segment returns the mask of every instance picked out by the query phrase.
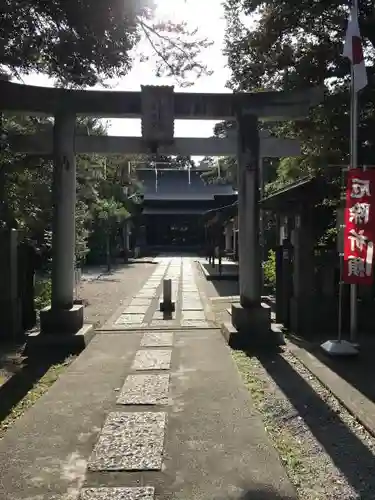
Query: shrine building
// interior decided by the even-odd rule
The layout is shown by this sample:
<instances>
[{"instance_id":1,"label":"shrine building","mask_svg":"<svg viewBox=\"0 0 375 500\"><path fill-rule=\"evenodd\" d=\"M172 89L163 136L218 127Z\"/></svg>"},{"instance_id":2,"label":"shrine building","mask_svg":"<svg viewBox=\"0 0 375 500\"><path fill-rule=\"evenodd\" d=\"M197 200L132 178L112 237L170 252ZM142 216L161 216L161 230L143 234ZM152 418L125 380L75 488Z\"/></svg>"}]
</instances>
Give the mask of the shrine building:
<instances>
[{"instance_id":1,"label":"shrine building","mask_svg":"<svg viewBox=\"0 0 375 500\"><path fill-rule=\"evenodd\" d=\"M208 210L220 207L236 200L238 196L230 184L213 184L204 182L201 174L207 170L202 168L178 169L165 167L163 168L141 168L137 170L138 179L142 183L144 199L140 233L138 239L138 244L142 249L167 250L176 249L190 251L198 251L204 248L205 242L205 228L201 217Z\"/></svg>"}]
</instances>

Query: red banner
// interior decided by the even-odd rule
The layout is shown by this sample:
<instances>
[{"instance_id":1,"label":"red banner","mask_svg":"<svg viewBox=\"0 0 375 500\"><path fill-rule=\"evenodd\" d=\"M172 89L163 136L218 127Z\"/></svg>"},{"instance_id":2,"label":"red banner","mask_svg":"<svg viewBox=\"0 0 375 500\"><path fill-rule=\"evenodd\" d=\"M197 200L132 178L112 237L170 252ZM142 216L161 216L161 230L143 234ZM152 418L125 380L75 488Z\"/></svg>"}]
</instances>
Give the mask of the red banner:
<instances>
[{"instance_id":1,"label":"red banner","mask_svg":"<svg viewBox=\"0 0 375 500\"><path fill-rule=\"evenodd\" d=\"M349 169L348 174L346 196L344 242L344 257L343 280L347 283L353 284L370 285L373 280L373 261L375 234L375 169L362 170L362 169Z\"/></svg>"}]
</instances>

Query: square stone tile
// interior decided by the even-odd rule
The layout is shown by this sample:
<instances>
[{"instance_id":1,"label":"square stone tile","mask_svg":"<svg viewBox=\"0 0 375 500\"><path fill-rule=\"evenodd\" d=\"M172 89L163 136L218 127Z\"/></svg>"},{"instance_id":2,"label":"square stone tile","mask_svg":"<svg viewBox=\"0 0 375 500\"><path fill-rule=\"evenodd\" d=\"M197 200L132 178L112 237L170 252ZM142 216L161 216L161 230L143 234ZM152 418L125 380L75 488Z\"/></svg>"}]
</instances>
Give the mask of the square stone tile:
<instances>
[{"instance_id":1,"label":"square stone tile","mask_svg":"<svg viewBox=\"0 0 375 500\"><path fill-rule=\"evenodd\" d=\"M168 398L170 375L168 374L160 374L156 375L129 375L125 382L120 395L117 401L117 404L128 405L164 405L168 403Z\"/></svg>"},{"instance_id":2,"label":"square stone tile","mask_svg":"<svg viewBox=\"0 0 375 500\"><path fill-rule=\"evenodd\" d=\"M182 319L185 320L203 321L206 320L205 314L203 310L184 310L182 313Z\"/></svg>"},{"instance_id":3,"label":"square stone tile","mask_svg":"<svg viewBox=\"0 0 375 500\"><path fill-rule=\"evenodd\" d=\"M154 500L155 491L153 487L135 487L131 488L119 487L100 487L96 488L83 488L80 493L79 500Z\"/></svg>"},{"instance_id":4,"label":"square stone tile","mask_svg":"<svg viewBox=\"0 0 375 500\"><path fill-rule=\"evenodd\" d=\"M162 412L136 412L132 413L116 412L110 412L98 440L88 463L88 470L93 471L160 470L162 466L166 413Z\"/></svg>"},{"instance_id":5,"label":"square stone tile","mask_svg":"<svg viewBox=\"0 0 375 500\"><path fill-rule=\"evenodd\" d=\"M143 321L144 315L142 314L136 315L138 314L126 314L126 313L121 315L118 319L115 324L118 325L129 325L133 324L138 325L142 323Z\"/></svg>"},{"instance_id":6,"label":"square stone tile","mask_svg":"<svg viewBox=\"0 0 375 500\"><path fill-rule=\"evenodd\" d=\"M166 370L170 368L172 350L153 350L141 350L137 351L132 367L133 370Z\"/></svg>"},{"instance_id":7,"label":"square stone tile","mask_svg":"<svg viewBox=\"0 0 375 500\"><path fill-rule=\"evenodd\" d=\"M142 339L141 344L142 347L166 347L173 346L173 336L174 338L173 332L145 332Z\"/></svg>"}]
</instances>

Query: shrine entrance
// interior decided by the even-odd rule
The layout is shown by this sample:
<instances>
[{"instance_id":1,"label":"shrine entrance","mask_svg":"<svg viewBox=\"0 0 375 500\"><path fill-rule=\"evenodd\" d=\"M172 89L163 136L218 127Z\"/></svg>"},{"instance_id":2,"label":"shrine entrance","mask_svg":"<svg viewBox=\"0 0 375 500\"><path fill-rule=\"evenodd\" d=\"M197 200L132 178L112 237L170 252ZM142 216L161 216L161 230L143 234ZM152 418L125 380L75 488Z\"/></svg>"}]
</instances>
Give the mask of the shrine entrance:
<instances>
[{"instance_id":1,"label":"shrine entrance","mask_svg":"<svg viewBox=\"0 0 375 500\"><path fill-rule=\"evenodd\" d=\"M147 224L146 241L147 246L154 248L160 247L164 249L174 248L179 249L184 249L199 248L204 238L204 232L197 227L196 221L196 217L189 215L177 215L165 216L161 215L155 217L153 221Z\"/></svg>"},{"instance_id":2,"label":"shrine entrance","mask_svg":"<svg viewBox=\"0 0 375 500\"><path fill-rule=\"evenodd\" d=\"M213 94L177 93L172 87L143 86L141 92L85 91L35 87L0 80L0 112L39 114L54 117L54 130L41 135L9 137L10 146L14 151L39 154L51 154L54 158L54 210L52 280L52 305L41 313L41 334L76 333L83 327L83 306L74 302L75 219L76 181L75 153L128 154L177 155L208 156L236 155L238 162L239 185L238 202L240 290L241 306L236 307L232 315L234 325L240 331L251 331L255 325L259 331L269 331L270 313L262 308L260 302L261 288L260 284L261 266L259 251L259 160L266 149L275 151L279 148L278 156L291 156L290 149L300 149L294 141L259 136L259 119L288 120L306 116L310 107L319 103L322 97L321 88L297 92L272 92ZM142 137L75 136L76 115L112 118L142 118ZM224 139L216 138L198 139L194 138L174 139L174 123L176 119L236 120L237 128L233 135ZM4 290L6 298L1 306L1 313L8 313L11 304L11 317L17 316L17 301L8 285L12 271L10 266L1 275L6 276ZM182 238L184 223L174 230L177 240Z\"/></svg>"}]
</instances>

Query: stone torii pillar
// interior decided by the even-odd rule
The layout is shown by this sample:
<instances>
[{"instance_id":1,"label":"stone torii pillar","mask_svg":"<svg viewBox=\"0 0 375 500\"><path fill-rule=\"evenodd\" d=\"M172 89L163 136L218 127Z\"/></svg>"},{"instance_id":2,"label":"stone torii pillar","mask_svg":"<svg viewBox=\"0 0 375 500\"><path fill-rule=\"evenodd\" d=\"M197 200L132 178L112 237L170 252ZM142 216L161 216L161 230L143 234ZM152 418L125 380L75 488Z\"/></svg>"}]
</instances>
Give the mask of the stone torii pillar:
<instances>
[{"instance_id":1,"label":"stone torii pillar","mask_svg":"<svg viewBox=\"0 0 375 500\"><path fill-rule=\"evenodd\" d=\"M240 113L237 117L238 136L238 176L239 194L238 198L239 260L239 272L240 304L232 304L232 321L234 326L240 333L244 333L252 338L263 336L270 331L270 308L261 305L261 262L259 232L260 215L259 204L259 166L260 144L257 115L244 115Z\"/></svg>"},{"instance_id":2,"label":"stone torii pillar","mask_svg":"<svg viewBox=\"0 0 375 500\"><path fill-rule=\"evenodd\" d=\"M83 326L83 305L74 305L74 274L75 252L75 221L76 187L75 134L75 125L76 117L74 112L61 110L55 114L54 133L54 163L52 195L53 199L53 224L52 247L52 299L51 306L41 311L41 334L54 334L59 333L76 334Z\"/></svg>"}]
</instances>

